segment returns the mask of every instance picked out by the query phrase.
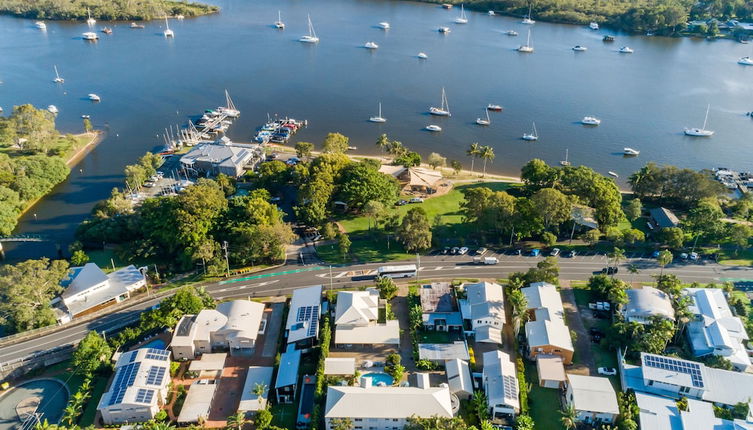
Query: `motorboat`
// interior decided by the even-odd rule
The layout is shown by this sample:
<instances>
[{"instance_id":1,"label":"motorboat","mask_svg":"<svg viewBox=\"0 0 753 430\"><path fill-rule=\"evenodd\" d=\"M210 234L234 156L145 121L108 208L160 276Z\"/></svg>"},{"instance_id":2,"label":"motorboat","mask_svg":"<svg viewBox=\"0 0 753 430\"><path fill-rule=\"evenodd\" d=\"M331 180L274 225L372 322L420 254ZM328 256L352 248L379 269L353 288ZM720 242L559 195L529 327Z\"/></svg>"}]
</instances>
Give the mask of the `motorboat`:
<instances>
[{"instance_id":1,"label":"motorboat","mask_svg":"<svg viewBox=\"0 0 753 430\"><path fill-rule=\"evenodd\" d=\"M185 16L181 14L179 14L174 17L178 20L184 20L185 18Z\"/></svg>"},{"instance_id":2,"label":"motorboat","mask_svg":"<svg viewBox=\"0 0 753 430\"><path fill-rule=\"evenodd\" d=\"M42 30L46 30L47 27L45 22L41 21L36 21L35 23L35 27L38 29Z\"/></svg>"},{"instance_id":3,"label":"motorboat","mask_svg":"<svg viewBox=\"0 0 753 430\"><path fill-rule=\"evenodd\" d=\"M599 26L598 23L594 22L592 22L589 24L589 28L592 30L599 30Z\"/></svg>"},{"instance_id":4,"label":"motorboat","mask_svg":"<svg viewBox=\"0 0 753 430\"><path fill-rule=\"evenodd\" d=\"M566 154L565 159L560 161L560 165L565 166L570 166L571 164L569 161L569 149L566 149Z\"/></svg>"},{"instance_id":5,"label":"motorboat","mask_svg":"<svg viewBox=\"0 0 753 430\"><path fill-rule=\"evenodd\" d=\"M633 49L627 46L624 46L619 49L620 54L621 53L627 54L631 54L635 51Z\"/></svg>"},{"instance_id":6,"label":"motorboat","mask_svg":"<svg viewBox=\"0 0 753 430\"><path fill-rule=\"evenodd\" d=\"M509 36L518 36L518 32L517 32L513 30L509 30L505 31L505 34Z\"/></svg>"},{"instance_id":7,"label":"motorboat","mask_svg":"<svg viewBox=\"0 0 753 430\"><path fill-rule=\"evenodd\" d=\"M636 156L640 154L640 151L629 147L625 147L623 150L623 154L627 156Z\"/></svg>"},{"instance_id":8,"label":"motorboat","mask_svg":"<svg viewBox=\"0 0 753 430\"><path fill-rule=\"evenodd\" d=\"M461 6L460 16L456 18L454 22L457 24L467 24L468 20L466 15L464 11L464 6L462 3Z\"/></svg>"},{"instance_id":9,"label":"motorboat","mask_svg":"<svg viewBox=\"0 0 753 430\"><path fill-rule=\"evenodd\" d=\"M420 59L427 59L428 57L428 55L427 54L423 52L419 52L417 56Z\"/></svg>"},{"instance_id":10,"label":"motorboat","mask_svg":"<svg viewBox=\"0 0 753 430\"><path fill-rule=\"evenodd\" d=\"M377 116L373 116L369 118L369 121L375 123L384 123L388 121L382 116L382 114L381 103L379 103L378 111L378 115Z\"/></svg>"},{"instance_id":11,"label":"motorboat","mask_svg":"<svg viewBox=\"0 0 753 430\"><path fill-rule=\"evenodd\" d=\"M601 124L601 120L595 117L591 116L586 116L582 118L581 123L582 124L584 125L597 126Z\"/></svg>"},{"instance_id":12,"label":"motorboat","mask_svg":"<svg viewBox=\"0 0 753 430\"><path fill-rule=\"evenodd\" d=\"M608 171L608 174L613 177L615 178L619 178L619 176L616 172L610 171Z\"/></svg>"},{"instance_id":13,"label":"motorboat","mask_svg":"<svg viewBox=\"0 0 753 430\"><path fill-rule=\"evenodd\" d=\"M89 41L94 41L98 40L99 36L94 32L86 32L82 34L83 39Z\"/></svg>"},{"instance_id":14,"label":"motorboat","mask_svg":"<svg viewBox=\"0 0 753 430\"><path fill-rule=\"evenodd\" d=\"M97 94L91 93L87 96L90 101L97 102L101 101L101 98Z\"/></svg>"},{"instance_id":15,"label":"motorboat","mask_svg":"<svg viewBox=\"0 0 753 430\"><path fill-rule=\"evenodd\" d=\"M54 65L55 74L56 76L53 81L53 82L58 83L64 83L64 79L59 75L56 65Z\"/></svg>"},{"instance_id":16,"label":"motorboat","mask_svg":"<svg viewBox=\"0 0 753 430\"><path fill-rule=\"evenodd\" d=\"M431 115L440 116L451 116L445 90L443 86L441 97L441 107L437 108L438 107L430 107L429 112Z\"/></svg>"},{"instance_id":17,"label":"motorboat","mask_svg":"<svg viewBox=\"0 0 753 430\"><path fill-rule=\"evenodd\" d=\"M55 114L56 114L59 112L58 108L54 105L48 105L47 109L50 113Z\"/></svg>"},{"instance_id":18,"label":"motorboat","mask_svg":"<svg viewBox=\"0 0 753 430\"><path fill-rule=\"evenodd\" d=\"M577 45L572 48L573 51L580 52L587 51L587 47L581 45Z\"/></svg>"},{"instance_id":19,"label":"motorboat","mask_svg":"<svg viewBox=\"0 0 753 430\"><path fill-rule=\"evenodd\" d=\"M527 40L525 45L521 45L517 50L518 52L525 53L531 53L535 52L533 47L530 43L530 38L531 32L529 28L528 33Z\"/></svg>"},{"instance_id":20,"label":"motorboat","mask_svg":"<svg viewBox=\"0 0 753 430\"><path fill-rule=\"evenodd\" d=\"M281 11L278 10L278 18L276 22L275 20L274 26L278 29L284 29L285 27L285 23L282 21L281 16Z\"/></svg>"},{"instance_id":21,"label":"motorboat","mask_svg":"<svg viewBox=\"0 0 753 430\"><path fill-rule=\"evenodd\" d=\"M741 65L747 65L745 66L753 65L753 58L749 57L750 56L746 56L740 58L737 63Z\"/></svg>"},{"instance_id":22,"label":"motorboat","mask_svg":"<svg viewBox=\"0 0 753 430\"><path fill-rule=\"evenodd\" d=\"M486 13L490 16L494 16L497 14L494 11L490 10Z\"/></svg>"},{"instance_id":23,"label":"motorboat","mask_svg":"<svg viewBox=\"0 0 753 430\"><path fill-rule=\"evenodd\" d=\"M364 48L372 50L378 49L379 45L372 41L371 41L364 43Z\"/></svg>"},{"instance_id":24,"label":"motorboat","mask_svg":"<svg viewBox=\"0 0 753 430\"><path fill-rule=\"evenodd\" d=\"M101 32L105 34L112 34L113 32L113 30L109 27L106 27L102 28Z\"/></svg>"},{"instance_id":25,"label":"motorboat","mask_svg":"<svg viewBox=\"0 0 753 430\"><path fill-rule=\"evenodd\" d=\"M382 29L387 30L391 28L390 23L388 22L381 22L377 25Z\"/></svg>"},{"instance_id":26,"label":"motorboat","mask_svg":"<svg viewBox=\"0 0 753 430\"><path fill-rule=\"evenodd\" d=\"M432 124L425 126L425 130L432 132L441 132L442 130L442 128L440 126Z\"/></svg>"},{"instance_id":27,"label":"motorboat","mask_svg":"<svg viewBox=\"0 0 753 430\"><path fill-rule=\"evenodd\" d=\"M710 108L710 105L708 105L704 121L702 128L684 128L684 134L688 136L699 137L709 137L713 135L714 131L706 129L707 121Z\"/></svg>"},{"instance_id":28,"label":"motorboat","mask_svg":"<svg viewBox=\"0 0 753 430\"><path fill-rule=\"evenodd\" d=\"M88 19L86 21L89 26L94 26L96 23L96 19L92 18L90 12L89 8L87 8Z\"/></svg>"},{"instance_id":29,"label":"motorboat","mask_svg":"<svg viewBox=\"0 0 753 430\"><path fill-rule=\"evenodd\" d=\"M485 126L489 126L491 122L490 119L489 115L489 111L490 110L486 109L484 110L486 117L487 118L477 118L475 122L478 125Z\"/></svg>"},{"instance_id":30,"label":"motorboat","mask_svg":"<svg viewBox=\"0 0 753 430\"><path fill-rule=\"evenodd\" d=\"M299 40L300 42L305 43L318 43L319 39L316 35L312 22L309 14L308 19L308 27L309 33L306 35L302 36Z\"/></svg>"},{"instance_id":31,"label":"motorboat","mask_svg":"<svg viewBox=\"0 0 753 430\"><path fill-rule=\"evenodd\" d=\"M81 117L83 119L90 119L90 115L86 114L82 114Z\"/></svg>"},{"instance_id":32,"label":"motorboat","mask_svg":"<svg viewBox=\"0 0 753 430\"><path fill-rule=\"evenodd\" d=\"M175 36L174 32L173 30L169 28L169 25L167 16L165 16L166 28L163 33L166 38L170 38Z\"/></svg>"},{"instance_id":33,"label":"motorboat","mask_svg":"<svg viewBox=\"0 0 753 430\"><path fill-rule=\"evenodd\" d=\"M137 24L136 22L131 22L130 26L128 26L132 29L141 29L145 28L145 26L141 24Z\"/></svg>"},{"instance_id":34,"label":"motorboat","mask_svg":"<svg viewBox=\"0 0 753 430\"><path fill-rule=\"evenodd\" d=\"M447 10L449 10L453 8L453 5L448 3L444 3L440 6L443 8Z\"/></svg>"},{"instance_id":35,"label":"motorboat","mask_svg":"<svg viewBox=\"0 0 753 430\"><path fill-rule=\"evenodd\" d=\"M450 31L452 30L448 27L439 27L438 32L445 34L452 32Z\"/></svg>"},{"instance_id":36,"label":"motorboat","mask_svg":"<svg viewBox=\"0 0 753 430\"><path fill-rule=\"evenodd\" d=\"M503 109L501 105L493 104L488 104L486 108L488 111L501 112Z\"/></svg>"},{"instance_id":37,"label":"motorboat","mask_svg":"<svg viewBox=\"0 0 753 430\"><path fill-rule=\"evenodd\" d=\"M529 4L529 10L527 16L525 16L521 22L523 24L527 25L531 25L535 24L535 20L532 19L532 4Z\"/></svg>"},{"instance_id":38,"label":"motorboat","mask_svg":"<svg viewBox=\"0 0 753 430\"><path fill-rule=\"evenodd\" d=\"M615 41L615 37L611 35L605 35L602 39L603 42L613 42Z\"/></svg>"},{"instance_id":39,"label":"motorboat","mask_svg":"<svg viewBox=\"0 0 753 430\"><path fill-rule=\"evenodd\" d=\"M523 140L528 141L536 141L538 140L538 136L535 124L535 121L533 124L533 129L532 133L524 133L522 137Z\"/></svg>"}]
</instances>

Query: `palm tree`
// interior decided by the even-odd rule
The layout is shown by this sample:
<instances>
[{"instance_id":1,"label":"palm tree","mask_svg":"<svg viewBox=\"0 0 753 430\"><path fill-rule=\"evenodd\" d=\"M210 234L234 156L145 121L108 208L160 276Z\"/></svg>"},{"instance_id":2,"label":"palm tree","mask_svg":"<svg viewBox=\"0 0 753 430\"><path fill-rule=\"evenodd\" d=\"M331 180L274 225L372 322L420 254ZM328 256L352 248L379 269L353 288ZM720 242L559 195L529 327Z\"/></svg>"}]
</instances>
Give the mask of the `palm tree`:
<instances>
[{"instance_id":1,"label":"palm tree","mask_svg":"<svg viewBox=\"0 0 753 430\"><path fill-rule=\"evenodd\" d=\"M235 414L228 416L227 421L227 429L241 430L248 421L246 417L244 412L239 411ZM260 383L256 385L261 385Z\"/></svg>"},{"instance_id":2,"label":"palm tree","mask_svg":"<svg viewBox=\"0 0 753 430\"><path fill-rule=\"evenodd\" d=\"M386 151L389 147L390 143L389 139L386 134L381 134L383 135L380 135L376 142L376 145L381 149L379 150Z\"/></svg>"},{"instance_id":3,"label":"palm tree","mask_svg":"<svg viewBox=\"0 0 753 430\"><path fill-rule=\"evenodd\" d=\"M578 421L577 418L577 413L573 405L567 405L564 409L560 411L561 417L560 419L561 423L565 429L569 430L576 429Z\"/></svg>"},{"instance_id":4,"label":"palm tree","mask_svg":"<svg viewBox=\"0 0 753 430\"><path fill-rule=\"evenodd\" d=\"M620 262L625 260L626 258L623 250L619 248L615 247L611 253L607 256L614 262L614 267L616 268L619 264ZM614 277L614 271L611 276Z\"/></svg>"},{"instance_id":5,"label":"palm tree","mask_svg":"<svg viewBox=\"0 0 753 430\"><path fill-rule=\"evenodd\" d=\"M474 166L475 158L481 154L481 146L476 142L475 142L471 144L466 152L466 155L472 157L471 171L472 176L474 172Z\"/></svg>"},{"instance_id":6,"label":"palm tree","mask_svg":"<svg viewBox=\"0 0 753 430\"><path fill-rule=\"evenodd\" d=\"M65 408L63 412L63 416L62 421L66 423L69 427L74 425L77 420L79 414L81 410L80 406L78 407L73 404L68 404Z\"/></svg>"},{"instance_id":7,"label":"palm tree","mask_svg":"<svg viewBox=\"0 0 753 430\"><path fill-rule=\"evenodd\" d=\"M630 264L627 268L628 272L632 275L633 275L631 281L632 282L634 281L634 277L640 272L637 265L633 264Z\"/></svg>"},{"instance_id":8,"label":"palm tree","mask_svg":"<svg viewBox=\"0 0 753 430\"><path fill-rule=\"evenodd\" d=\"M673 256L671 252L667 250L662 250L659 254L657 258L657 264L661 267L660 276L663 275L663 271L665 266L671 263L673 259Z\"/></svg>"},{"instance_id":9,"label":"palm tree","mask_svg":"<svg viewBox=\"0 0 753 430\"><path fill-rule=\"evenodd\" d=\"M517 338L521 326L528 318L527 308L528 308L527 298L523 292L518 288L511 288L507 296L511 306L512 314L512 321L514 329L514 333Z\"/></svg>"},{"instance_id":10,"label":"palm tree","mask_svg":"<svg viewBox=\"0 0 753 430\"><path fill-rule=\"evenodd\" d=\"M484 160L483 167L483 175L481 176L485 177L486 167L487 161L492 161L495 157L494 151L492 147L488 146L485 146L481 148L481 150L480 157Z\"/></svg>"}]
</instances>

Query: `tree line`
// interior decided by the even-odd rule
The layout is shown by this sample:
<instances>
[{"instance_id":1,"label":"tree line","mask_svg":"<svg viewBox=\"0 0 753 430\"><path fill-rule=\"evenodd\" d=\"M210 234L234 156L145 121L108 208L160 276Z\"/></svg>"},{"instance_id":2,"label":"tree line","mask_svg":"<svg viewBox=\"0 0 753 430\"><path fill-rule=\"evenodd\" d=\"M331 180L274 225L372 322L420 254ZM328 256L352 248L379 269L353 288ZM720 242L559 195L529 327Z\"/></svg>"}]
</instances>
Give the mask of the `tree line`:
<instances>
[{"instance_id":1,"label":"tree line","mask_svg":"<svg viewBox=\"0 0 753 430\"><path fill-rule=\"evenodd\" d=\"M89 14L95 19L106 20L150 20L167 16L181 15L190 17L219 12L219 7L202 3L172 0L141 0L137 1L121 0L0 0L0 13L12 15L26 18L56 20L83 20L88 18Z\"/></svg>"}]
</instances>

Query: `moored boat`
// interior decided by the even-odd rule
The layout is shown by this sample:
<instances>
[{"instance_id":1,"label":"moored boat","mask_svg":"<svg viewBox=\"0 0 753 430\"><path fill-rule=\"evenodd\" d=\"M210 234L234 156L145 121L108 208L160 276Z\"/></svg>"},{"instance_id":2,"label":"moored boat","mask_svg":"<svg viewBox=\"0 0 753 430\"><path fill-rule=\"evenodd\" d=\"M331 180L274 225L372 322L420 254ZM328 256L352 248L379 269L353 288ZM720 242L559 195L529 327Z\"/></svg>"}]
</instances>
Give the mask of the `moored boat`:
<instances>
[{"instance_id":1,"label":"moored boat","mask_svg":"<svg viewBox=\"0 0 753 430\"><path fill-rule=\"evenodd\" d=\"M441 132L442 130L442 128L440 126L432 124L425 126L425 130L432 132Z\"/></svg>"},{"instance_id":2,"label":"moored boat","mask_svg":"<svg viewBox=\"0 0 753 430\"><path fill-rule=\"evenodd\" d=\"M625 147L623 150L623 154L627 156L636 156L640 154L640 151L637 150L629 147Z\"/></svg>"}]
</instances>

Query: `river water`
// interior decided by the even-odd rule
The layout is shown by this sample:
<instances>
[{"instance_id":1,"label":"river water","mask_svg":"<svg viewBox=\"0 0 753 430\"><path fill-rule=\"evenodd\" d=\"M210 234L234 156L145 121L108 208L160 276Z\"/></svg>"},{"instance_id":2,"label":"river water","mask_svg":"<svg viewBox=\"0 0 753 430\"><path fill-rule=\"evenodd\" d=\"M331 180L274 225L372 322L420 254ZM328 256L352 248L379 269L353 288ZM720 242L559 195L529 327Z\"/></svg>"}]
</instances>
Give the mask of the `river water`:
<instances>
[{"instance_id":1,"label":"river water","mask_svg":"<svg viewBox=\"0 0 753 430\"><path fill-rule=\"evenodd\" d=\"M753 46L730 42L618 35L612 44L600 41L607 30L595 32L583 27L537 22L531 29L535 54L522 54L514 51L526 38L528 27L515 18L470 13L468 25L453 24L459 10L445 11L436 5L384 0L258 0L219 0L221 14L170 23L176 38L163 38L164 21L147 23L145 30L128 29L128 23L105 23L115 31L94 43L82 41L83 23L48 22L46 31L37 30L30 20L0 16L0 105L8 112L14 104L31 103L41 107L53 104L59 108L58 127L67 132L81 132L81 114L90 114L95 127L108 129L107 138L74 169L69 179L22 217L17 232L40 233L66 244L93 205L122 183L122 167L161 144L158 134L171 124L184 124L190 116L223 103L225 87L242 113L228 134L235 141L247 141L270 113L309 120L310 125L295 138L319 143L327 132L338 131L348 136L361 153L378 153L373 141L383 132L425 156L434 151L470 166L464 150L473 141L492 146L497 156L488 171L518 175L520 164L536 156L556 164L568 152L572 164L586 164L603 173L617 171L621 181L649 160L694 168L726 167L748 170L753 156L753 121L744 114L753 109L753 68L735 64L739 56L753 55ZM6 244L11 260L55 253L53 244ZM683 127L701 127L707 104L711 104L708 127L717 133L707 140L683 136ZM429 117L427 108L439 105L442 86L446 89L452 118ZM482 128L474 123L488 103L504 105L504 113L491 113L492 126ZM310 14L321 43L307 46L296 41L307 31L306 14ZM586 114L601 117L602 125L592 129L576 123ZM534 120L540 137L537 143L522 142L520 135L531 131ZM367 123L381 101L386 124ZM642 151L639 157L623 159L621 152L626 145ZM287 26L283 32L272 27L279 9ZM432 122L444 130L433 135L421 129ZM102 102L94 105L85 98L89 92L101 95ZM52 84L56 64L66 83ZM374 52L362 47L367 40L380 45ZM436 31L439 26L449 26L453 32L443 36ZM634 48L634 54L617 53L623 44ZM376 26L381 20L392 23L388 32ZM588 46L588 52L572 52L575 44ZM520 32L516 38L502 33L509 28ZM421 51L430 57L425 61L415 57Z\"/></svg>"}]
</instances>

